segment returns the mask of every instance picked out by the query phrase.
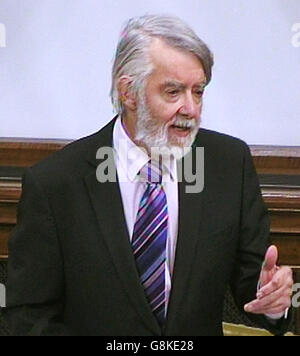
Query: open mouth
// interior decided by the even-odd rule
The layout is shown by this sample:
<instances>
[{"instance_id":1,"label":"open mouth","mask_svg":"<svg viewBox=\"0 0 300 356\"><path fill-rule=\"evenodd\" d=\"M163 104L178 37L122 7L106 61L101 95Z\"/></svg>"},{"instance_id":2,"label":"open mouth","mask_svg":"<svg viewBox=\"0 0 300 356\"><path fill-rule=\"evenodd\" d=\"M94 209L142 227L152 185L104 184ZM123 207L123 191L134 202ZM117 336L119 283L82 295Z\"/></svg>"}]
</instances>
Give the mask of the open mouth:
<instances>
[{"instance_id":1,"label":"open mouth","mask_svg":"<svg viewBox=\"0 0 300 356\"><path fill-rule=\"evenodd\" d=\"M187 135L191 132L192 128L192 126L191 122L187 122L189 121L185 122L184 122L176 124L176 123L170 126L171 130L180 135Z\"/></svg>"},{"instance_id":2,"label":"open mouth","mask_svg":"<svg viewBox=\"0 0 300 356\"><path fill-rule=\"evenodd\" d=\"M191 129L192 128L180 126L175 125L171 125L171 128L182 131L190 131Z\"/></svg>"}]
</instances>

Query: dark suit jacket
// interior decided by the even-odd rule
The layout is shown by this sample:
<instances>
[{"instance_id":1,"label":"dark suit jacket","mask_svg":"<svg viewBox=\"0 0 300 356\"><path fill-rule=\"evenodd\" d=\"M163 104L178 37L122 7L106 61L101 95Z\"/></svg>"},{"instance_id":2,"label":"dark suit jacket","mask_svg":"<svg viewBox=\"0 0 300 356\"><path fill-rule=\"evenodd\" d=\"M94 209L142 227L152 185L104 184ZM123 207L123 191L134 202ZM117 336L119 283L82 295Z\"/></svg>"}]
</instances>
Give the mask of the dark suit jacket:
<instances>
[{"instance_id":1,"label":"dark suit jacket","mask_svg":"<svg viewBox=\"0 0 300 356\"><path fill-rule=\"evenodd\" d=\"M9 257L6 316L13 334L52 335L222 335L222 312L226 285L230 285L237 304L241 307L255 297L256 287L263 258L268 244L269 224L267 213L262 200L258 181L248 147L240 140L201 128L194 145L205 148L205 187L201 193L189 194L185 192L186 182L179 183L179 230L174 271L166 325L161 330L146 300L136 269L127 231L118 183L99 183L96 178L96 167L100 163L96 158L96 152L100 147L111 146L114 120L96 134L73 143L35 166L27 170L23 180L23 192L19 207L17 226L9 241ZM265 319L261 316L260 321L266 326Z\"/></svg>"}]
</instances>

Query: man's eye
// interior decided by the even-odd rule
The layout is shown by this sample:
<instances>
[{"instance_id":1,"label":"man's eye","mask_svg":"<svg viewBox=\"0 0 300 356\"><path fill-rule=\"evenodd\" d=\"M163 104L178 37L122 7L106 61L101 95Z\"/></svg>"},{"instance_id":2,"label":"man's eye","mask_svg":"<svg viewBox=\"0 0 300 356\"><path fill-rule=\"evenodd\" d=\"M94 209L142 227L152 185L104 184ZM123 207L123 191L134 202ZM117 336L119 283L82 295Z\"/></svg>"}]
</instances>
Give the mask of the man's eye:
<instances>
[{"instance_id":1,"label":"man's eye","mask_svg":"<svg viewBox=\"0 0 300 356\"><path fill-rule=\"evenodd\" d=\"M198 90L200 91L196 91L194 92L196 96L201 97L203 96L204 91L202 90Z\"/></svg>"},{"instance_id":2,"label":"man's eye","mask_svg":"<svg viewBox=\"0 0 300 356\"><path fill-rule=\"evenodd\" d=\"M179 91L177 90L169 90L171 91L167 91L167 94L171 96L175 96L178 95Z\"/></svg>"}]
</instances>

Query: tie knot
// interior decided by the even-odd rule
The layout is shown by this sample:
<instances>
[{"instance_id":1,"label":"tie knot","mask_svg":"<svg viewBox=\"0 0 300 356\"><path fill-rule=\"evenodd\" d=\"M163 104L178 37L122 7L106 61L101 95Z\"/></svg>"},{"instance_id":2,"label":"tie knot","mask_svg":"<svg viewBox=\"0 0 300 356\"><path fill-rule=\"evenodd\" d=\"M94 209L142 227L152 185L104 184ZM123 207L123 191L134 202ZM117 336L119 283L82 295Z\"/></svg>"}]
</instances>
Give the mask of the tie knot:
<instances>
[{"instance_id":1,"label":"tie knot","mask_svg":"<svg viewBox=\"0 0 300 356\"><path fill-rule=\"evenodd\" d=\"M162 168L160 163L156 161L152 160L153 161L150 160L142 167L139 173L140 173L140 179L144 182L146 182L152 184L160 184L162 181Z\"/></svg>"}]
</instances>

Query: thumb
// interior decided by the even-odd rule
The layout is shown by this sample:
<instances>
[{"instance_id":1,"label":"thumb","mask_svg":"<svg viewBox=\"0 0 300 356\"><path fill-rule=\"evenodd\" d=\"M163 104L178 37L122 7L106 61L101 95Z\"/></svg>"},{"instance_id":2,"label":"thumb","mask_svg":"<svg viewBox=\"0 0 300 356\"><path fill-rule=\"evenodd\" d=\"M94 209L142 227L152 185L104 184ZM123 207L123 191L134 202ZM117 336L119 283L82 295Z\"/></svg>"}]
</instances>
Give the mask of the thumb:
<instances>
[{"instance_id":1,"label":"thumb","mask_svg":"<svg viewBox=\"0 0 300 356\"><path fill-rule=\"evenodd\" d=\"M265 257L262 269L264 271L271 271L276 265L276 263L278 259L278 251L276 246L273 245L269 247L265 255Z\"/></svg>"},{"instance_id":2,"label":"thumb","mask_svg":"<svg viewBox=\"0 0 300 356\"><path fill-rule=\"evenodd\" d=\"M278 254L277 247L273 245L268 248L268 249L265 255L265 258L262 267L260 277L260 285L261 287L267 284L273 277L275 273L276 269L275 270L277 260L278 258Z\"/></svg>"}]
</instances>

